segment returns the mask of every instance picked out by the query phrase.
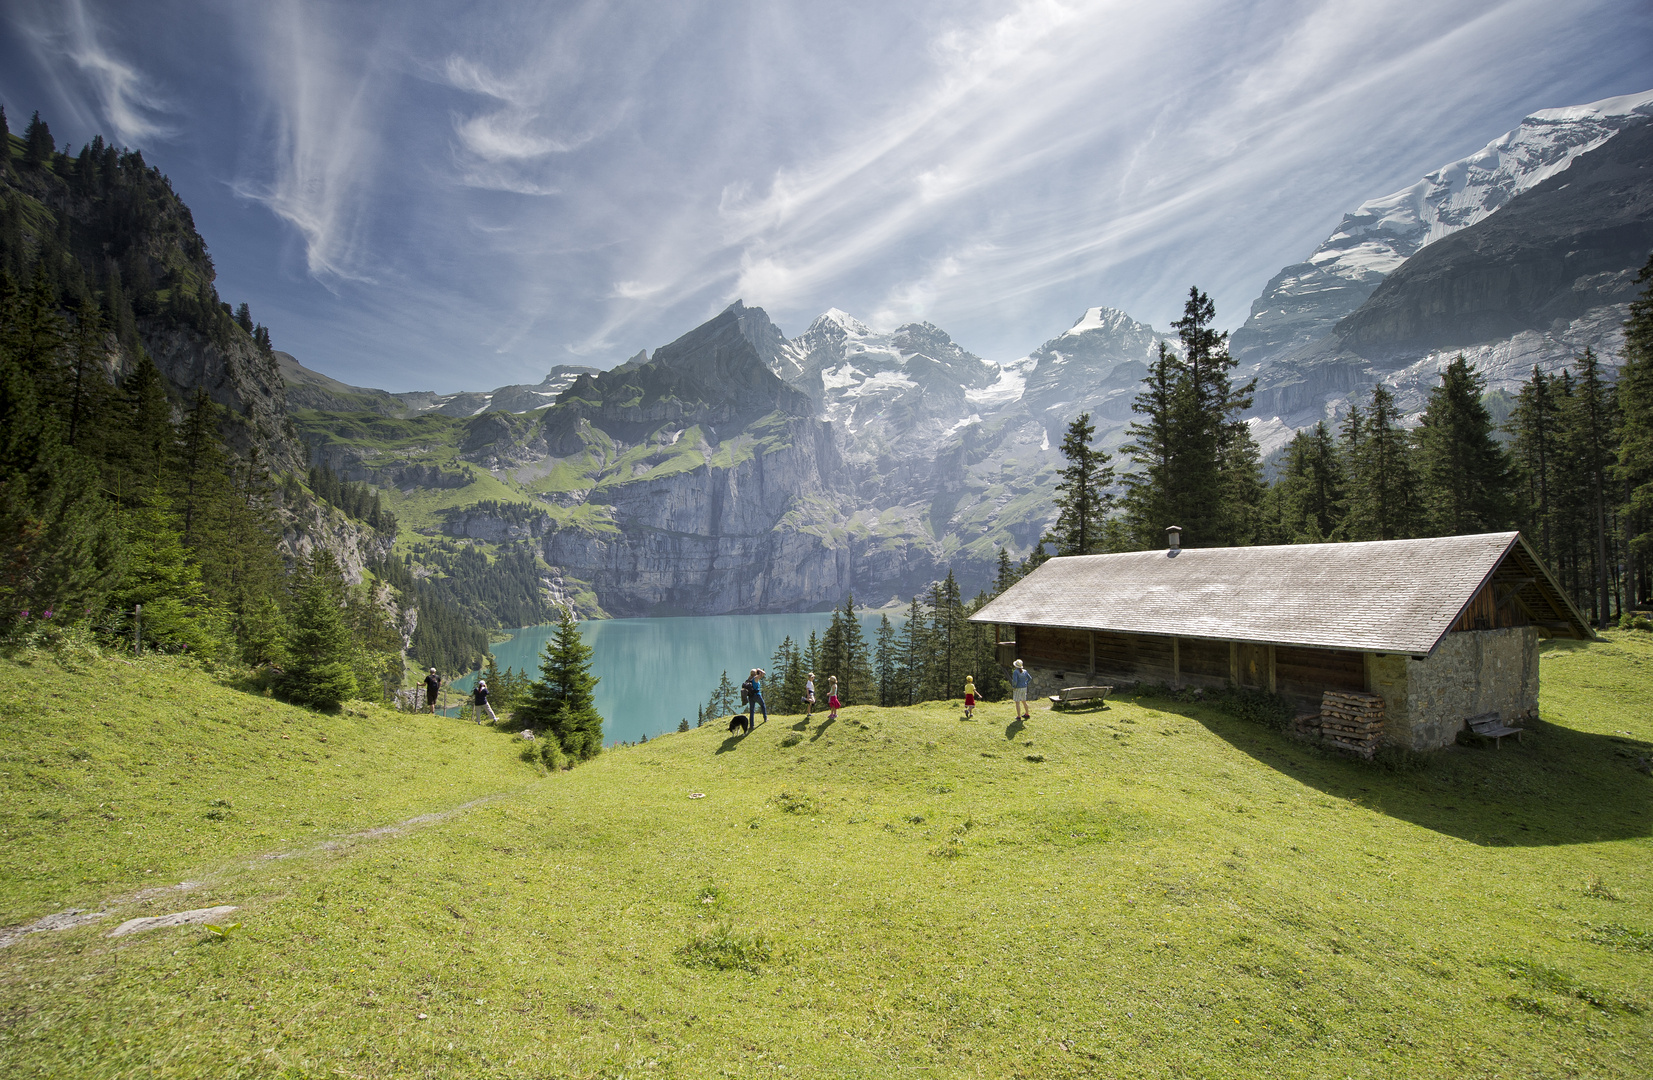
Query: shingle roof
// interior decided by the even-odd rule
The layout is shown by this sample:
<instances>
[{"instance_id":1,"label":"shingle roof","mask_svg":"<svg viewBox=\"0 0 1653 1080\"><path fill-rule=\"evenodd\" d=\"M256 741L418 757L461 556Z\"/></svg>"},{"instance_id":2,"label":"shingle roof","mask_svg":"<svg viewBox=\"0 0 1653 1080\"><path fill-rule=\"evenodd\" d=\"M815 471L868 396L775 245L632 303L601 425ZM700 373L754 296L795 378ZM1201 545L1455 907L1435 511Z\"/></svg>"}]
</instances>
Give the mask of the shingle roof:
<instances>
[{"instance_id":1,"label":"shingle roof","mask_svg":"<svg viewBox=\"0 0 1653 1080\"><path fill-rule=\"evenodd\" d=\"M1513 550L1526 575L1513 587L1580 637L1590 637L1588 627L1517 532L1410 540L1257 547L1184 549L1173 558L1164 550L1050 559L972 617L972 622L1030 625L1382 652L1430 653L1483 584Z\"/></svg>"}]
</instances>

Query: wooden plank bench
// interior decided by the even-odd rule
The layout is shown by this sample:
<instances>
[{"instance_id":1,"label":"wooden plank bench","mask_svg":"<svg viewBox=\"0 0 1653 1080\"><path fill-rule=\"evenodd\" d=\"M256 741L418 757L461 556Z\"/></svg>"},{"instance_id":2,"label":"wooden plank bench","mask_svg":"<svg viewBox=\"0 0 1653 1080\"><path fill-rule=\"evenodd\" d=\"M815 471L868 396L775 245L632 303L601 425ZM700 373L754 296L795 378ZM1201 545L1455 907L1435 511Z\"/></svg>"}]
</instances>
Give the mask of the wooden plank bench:
<instances>
[{"instance_id":1,"label":"wooden plank bench","mask_svg":"<svg viewBox=\"0 0 1653 1080\"><path fill-rule=\"evenodd\" d=\"M1088 700L1101 701L1106 708L1105 701L1114 688L1113 686L1083 686L1063 688L1058 694L1049 695L1053 708L1060 709L1075 701Z\"/></svg>"},{"instance_id":2,"label":"wooden plank bench","mask_svg":"<svg viewBox=\"0 0 1653 1080\"><path fill-rule=\"evenodd\" d=\"M1499 712L1490 712L1469 717L1465 721L1467 727L1472 734L1478 737L1494 739L1495 747L1501 749L1501 738L1513 734L1520 743L1523 729L1509 726L1502 723Z\"/></svg>"}]
</instances>

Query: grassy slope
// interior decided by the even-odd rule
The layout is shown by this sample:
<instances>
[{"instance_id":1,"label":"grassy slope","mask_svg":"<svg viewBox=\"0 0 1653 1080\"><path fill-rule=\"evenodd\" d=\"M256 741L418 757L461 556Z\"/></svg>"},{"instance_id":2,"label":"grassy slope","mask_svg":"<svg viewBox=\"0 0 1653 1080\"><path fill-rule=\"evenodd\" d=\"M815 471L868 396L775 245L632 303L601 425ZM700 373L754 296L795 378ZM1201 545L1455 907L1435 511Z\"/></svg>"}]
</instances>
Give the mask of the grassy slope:
<instances>
[{"instance_id":1,"label":"grassy slope","mask_svg":"<svg viewBox=\"0 0 1653 1080\"><path fill-rule=\"evenodd\" d=\"M0 1073L9 1076L555 1076L914 1075L1647 1076L1653 1027L1651 781L1631 767L1653 738L1653 646L1643 637L1546 653L1543 721L1520 749L1449 751L1424 773L1394 774L1317 754L1286 739L1191 707L1174 712L1134 704L1011 725L1008 706L985 706L980 723L960 724L956 706L846 710L837 724L775 721L742 741L710 727L615 752L428 827L279 860L171 864L206 884L164 908L151 901L120 908L117 917L225 902L242 904L243 929L221 942L192 927L106 940L108 924L31 936L0 955ZM510 755L493 734L449 725L386 741L355 782L373 797L419 802L400 777L435 772L426 758L446 731L490 762ZM752 973L685 966L678 951L717 924L770 939L778 953ZM50 843L34 844L36 874L10 903L31 911L101 896ZM54 798L89 807L84 774L60 765ZM435 810L490 786L481 774L472 788L431 793ZM498 765L498 791L520 782L524 765ZM3 684L15 701L31 673L12 670ZM249 852L274 839L220 838ZM366 819L339 807L341 830Z\"/></svg>"}]
</instances>

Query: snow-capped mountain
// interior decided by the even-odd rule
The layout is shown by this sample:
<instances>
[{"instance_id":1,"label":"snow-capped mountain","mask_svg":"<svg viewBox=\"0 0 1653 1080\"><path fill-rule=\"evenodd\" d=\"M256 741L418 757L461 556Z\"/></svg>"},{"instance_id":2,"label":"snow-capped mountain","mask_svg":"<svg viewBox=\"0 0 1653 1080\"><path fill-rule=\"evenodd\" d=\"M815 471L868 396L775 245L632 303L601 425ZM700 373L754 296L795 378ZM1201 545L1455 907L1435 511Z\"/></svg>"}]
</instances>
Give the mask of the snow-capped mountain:
<instances>
[{"instance_id":1,"label":"snow-capped mountain","mask_svg":"<svg viewBox=\"0 0 1653 1080\"><path fill-rule=\"evenodd\" d=\"M888 332L878 331L835 307L822 315L789 344L800 360L800 374L792 381L820 402L823 416L855 432L878 420L895 435L907 431L920 420L966 419L976 409L970 394L989 390L1001 380L1000 368L961 348L941 329L927 322L907 324Z\"/></svg>"},{"instance_id":2,"label":"snow-capped mountain","mask_svg":"<svg viewBox=\"0 0 1653 1080\"><path fill-rule=\"evenodd\" d=\"M1307 345L1329 333L1338 320L1354 312L1397 267L1426 246L1488 217L1515 197L1569 167L1578 156L1595 149L1623 130L1653 117L1653 90L1576 106L1539 111L1474 154L1441 167L1403 190L1365 202L1345 216L1337 228L1304 262L1283 268L1254 303L1247 322L1231 336L1231 351L1243 365L1255 365Z\"/></svg>"},{"instance_id":3,"label":"snow-capped mountain","mask_svg":"<svg viewBox=\"0 0 1653 1080\"><path fill-rule=\"evenodd\" d=\"M1123 312L1109 307L1092 307L1071 327L1026 357L1005 366L1006 373L1024 372L1021 400L1049 432L1056 432L1081 412L1090 412L1100 431L1129 421L1132 401L1162 341L1175 341Z\"/></svg>"}]
</instances>

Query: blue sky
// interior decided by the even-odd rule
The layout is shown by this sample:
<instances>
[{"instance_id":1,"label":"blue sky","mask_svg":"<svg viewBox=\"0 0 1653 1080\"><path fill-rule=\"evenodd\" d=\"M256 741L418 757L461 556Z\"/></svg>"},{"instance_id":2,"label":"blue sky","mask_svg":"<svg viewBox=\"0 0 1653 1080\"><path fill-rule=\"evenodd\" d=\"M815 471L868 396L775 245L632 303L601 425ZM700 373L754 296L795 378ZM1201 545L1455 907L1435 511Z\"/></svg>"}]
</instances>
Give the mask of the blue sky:
<instances>
[{"instance_id":1,"label":"blue sky","mask_svg":"<svg viewBox=\"0 0 1653 1080\"><path fill-rule=\"evenodd\" d=\"M789 335L834 305L878 326L929 319L990 360L1020 357L1100 303L1166 327L1191 283L1213 295L1223 325L1238 325L1269 277L1314 249L1347 210L1477 149L1534 111L1653 88L1653 9L1642 0L1155 2L900 0L529 3L8 0L0 17L0 99L16 132L38 108L61 146L101 134L144 151L189 203L218 268L220 295L251 310L302 363L361 386L448 391L536 381L556 362L608 366L672 339L738 298L764 308Z\"/></svg>"}]
</instances>

